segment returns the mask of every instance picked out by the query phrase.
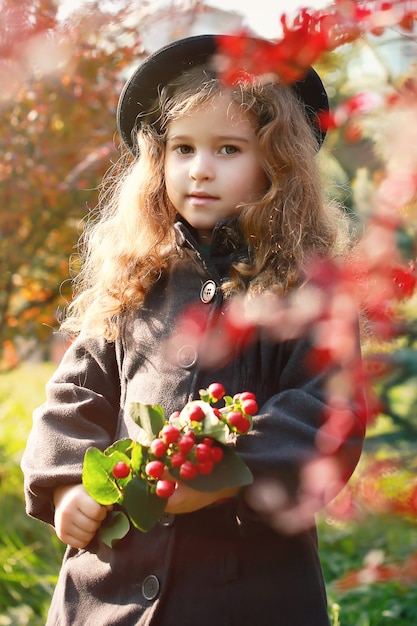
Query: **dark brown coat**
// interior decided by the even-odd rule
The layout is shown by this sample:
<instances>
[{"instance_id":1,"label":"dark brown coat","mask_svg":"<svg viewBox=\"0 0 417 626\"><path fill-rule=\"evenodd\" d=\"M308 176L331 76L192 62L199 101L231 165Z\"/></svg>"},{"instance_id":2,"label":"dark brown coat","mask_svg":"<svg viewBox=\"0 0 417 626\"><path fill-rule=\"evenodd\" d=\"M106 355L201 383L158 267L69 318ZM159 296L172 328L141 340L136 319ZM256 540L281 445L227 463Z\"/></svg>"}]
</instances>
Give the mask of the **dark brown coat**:
<instances>
[{"instance_id":1,"label":"dark brown coat","mask_svg":"<svg viewBox=\"0 0 417 626\"><path fill-rule=\"evenodd\" d=\"M216 371L203 370L192 354L179 350L177 360L167 359L163 340L175 331L176 318L185 306L199 299L203 285L210 280L220 285L219 264L204 260L194 240L181 224L178 228L178 246L189 251L159 281L142 308L126 319L116 343L80 336L69 349L47 388L47 402L35 412L34 423L22 462L28 514L53 524L52 490L59 484L79 482L85 450L92 444L103 449L116 439L135 436L137 429L125 410L131 400L163 406L167 415L198 396L198 390L215 381L223 383L229 395L247 389L256 393L260 408L252 433L240 438L237 448L257 480L267 475L294 494L301 463L317 455L315 441L325 407L323 387L326 372L312 376L303 363L309 347L308 337L275 344L260 337L241 353L236 345L236 357ZM79 626L90 624L97 626L328 626L326 596L318 554L315 528L290 537L274 531L245 505L244 494L242 498L186 515L167 515L146 535L134 529L112 550L95 539L85 550L67 549L49 615L48 625ZM360 454L364 430L358 417L356 426L337 456L347 478L355 467ZM223 299L218 288L205 306L215 311ZM228 257L221 253L221 264Z\"/></svg>"}]
</instances>

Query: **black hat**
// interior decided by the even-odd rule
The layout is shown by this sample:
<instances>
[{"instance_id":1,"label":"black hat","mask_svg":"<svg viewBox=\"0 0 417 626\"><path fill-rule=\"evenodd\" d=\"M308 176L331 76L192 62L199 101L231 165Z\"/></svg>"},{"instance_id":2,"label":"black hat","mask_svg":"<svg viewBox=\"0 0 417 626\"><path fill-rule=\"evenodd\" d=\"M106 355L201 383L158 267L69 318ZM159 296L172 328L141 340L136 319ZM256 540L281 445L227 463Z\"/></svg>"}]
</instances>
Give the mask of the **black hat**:
<instances>
[{"instance_id":1,"label":"black hat","mask_svg":"<svg viewBox=\"0 0 417 626\"><path fill-rule=\"evenodd\" d=\"M207 63L214 54L219 53L218 42L220 37L234 37L233 35L221 36L209 34L191 37L175 41L153 53L144 60L129 79L125 85L120 96L117 111L117 124L119 133L124 142L131 151L135 152L133 132L136 126L138 115L148 112L157 99L160 88L169 83L185 71L193 67ZM320 78L313 68L309 68L304 77L290 85L305 107L307 118L321 146L327 131L320 123L320 113L327 112L329 107L326 91Z\"/></svg>"}]
</instances>

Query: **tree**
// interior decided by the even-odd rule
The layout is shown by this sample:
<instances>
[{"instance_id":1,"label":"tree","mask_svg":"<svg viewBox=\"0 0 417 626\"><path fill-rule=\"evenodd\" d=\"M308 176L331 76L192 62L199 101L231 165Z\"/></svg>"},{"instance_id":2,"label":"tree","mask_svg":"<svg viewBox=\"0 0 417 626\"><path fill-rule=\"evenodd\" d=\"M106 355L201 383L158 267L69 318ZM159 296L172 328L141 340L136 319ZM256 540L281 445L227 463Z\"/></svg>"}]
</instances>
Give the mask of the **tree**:
<instances>
[{"instance_id":1,"label":"tree","mask_svg":"<svg viewBox=\"0 0 417 626\"><path fill-rule=\"evenodd\" d=\"M0 149L0 342L7 357L5 367L12 365L17 356L13 347L17 337L45 339L57 325L56 309L63 306L71 290L65 280L69 276L68 261L81 230L80 220L95 203L98 183L117 151L117 139L113 142L117 101L127 67L143 53L139 34L123 21L129 12L128 2L118 3L118 27L114 23L111 3L93 2L73 16L69 22L61 23L57 17L57 3L53 0L3 0L0 27L0 45L3 59L0 66L0 80L2 85L0 130L2 138Z\"/></svg>"}]
</instances>

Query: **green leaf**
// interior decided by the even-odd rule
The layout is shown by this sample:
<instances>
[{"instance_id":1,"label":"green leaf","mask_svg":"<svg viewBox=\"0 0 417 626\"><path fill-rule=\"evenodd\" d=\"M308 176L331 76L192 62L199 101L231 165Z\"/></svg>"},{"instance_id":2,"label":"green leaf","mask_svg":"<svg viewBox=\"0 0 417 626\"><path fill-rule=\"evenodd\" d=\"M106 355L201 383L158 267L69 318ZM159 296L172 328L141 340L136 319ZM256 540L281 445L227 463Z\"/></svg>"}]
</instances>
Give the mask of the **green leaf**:
<instances>
[{"instance_id":1,"label":"green leaf","mask_svg":"<svg viewBox=\"0 0 417 626\"><path fill-rule=\"evenodd\" d=\"M200 389L199 392L200 399L205 402L209 403L210 401L210 395L207 389Z\"/></svg>"},{"instance_id":2,"label":"green leaf","mask_svg":"<svg viewBox=\"0 0 417 626\"><path fill-rule=\"evenodd\" d=\"M161 498L155 494L151 493L148 483L145 480L135 476L129 483L125 489L124 506L134 526L143 532L149 531L157 522L163 513L168 499Z\"/></svg>"},{"instance_id":3,"label":"green leaf","mask_svg":"<svg viewBox=\"0 0 417 626\"><path fill-rule=\"evenodd\" d=\"M134 442L131 453L131 462L133 471L140 473L141 466L144 460L144 453L142 445L138 442Z\"/></svg>"},{"instance_id":4,"label":"green leaf","mask_svg":"<svg viewBox=\"0 0 417 626\"><path fill-rule=\"evenodd\" d=\"M121 452L130 458L130 449L134 443L131 439L125 438L127 439L122 439L117 441L107 448L104 452L106 456L111 456L115 451Z\"/></svg>"},{"instance_id":5,"label":"green leaf","mask_svg":"<svg viewBox=\"0 0 417 626\"><path fill-rule=\"evenodd\" d=\"M85 453L84 462L82 473L82 482L86 490L92 498L102 505L108 505L121 502L123 498L122 494L116 480L112 474L112 470L115 464L120 461L130 464L130 459L123 453L117 450L113 454L109 455L94 447L89 447ZM123 481L119 481L121 485Z\"/></svg>"},{"instance_id":6,"label":"green leaf","mask_svg":"<svg viewBox=\"0 0 417 626\"><path fill-rule=\"evenodd\" d=\"M126 536L130 529L130 524L127 515L121 511L110 511L100 528L98 533L100 538L108 547L113 548L116 543L121 539Z\"/></svg>"},{"instance_id":7,"label":"green leaf","mask_svg":"<svg viewBox=\"0 0 417 626\"><path fill-rule=\"evenodd\" d=\"M227 425L222 421L218 419L211 407L209 407L205 412L205 417L203 423L203 428L201 432L201 435L212 437L222 444L226 444L229 433L229 429Z\"/></svg>"},{"instance_id":8,"label":"green leaf","mask_svg":"<svg viewBox=\"0 0 417 626\"><path fill-rule=\"evenodd\" d=\"M251 472L235 450L229 446L221 446L223 450L223 457L221 461L215 465L213 471L208 475L197 475L193 480L185 480L180 477L179 472L179 468L173 468L169 471L179 482L183 482L198 491L207 492L213 492L224 488L250 485L253 481L253 476Z\"/></svg>"},{"instance_id":9,"label":"green leaf","mask_svg":"<svg viewBox=\"0 0 417 626\"><path fill-rule=\"evenodd\" d=\"M138 424L143 431L138 439L141 444L148 447L153 439L157 437L165 422L164 412L163 408L157 405L148 405L138 402L132 402L130 405L130 415L137 425Z\"/></svg>"}]
</instances>

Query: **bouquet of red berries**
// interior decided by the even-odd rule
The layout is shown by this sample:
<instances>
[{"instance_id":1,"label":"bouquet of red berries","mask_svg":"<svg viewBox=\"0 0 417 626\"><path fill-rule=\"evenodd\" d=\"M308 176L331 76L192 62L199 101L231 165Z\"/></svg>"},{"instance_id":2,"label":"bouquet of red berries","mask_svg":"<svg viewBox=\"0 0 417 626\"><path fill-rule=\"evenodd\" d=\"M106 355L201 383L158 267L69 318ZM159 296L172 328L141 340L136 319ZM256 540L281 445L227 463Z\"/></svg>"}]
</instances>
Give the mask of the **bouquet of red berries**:
<instances>
[{"instance_id":1,"label":"bouquet of red berries","mask_svg":"<svg viewBox=\"0 0 417 626\"><path fill-rule=\"evenodd\" d=\"M191 401L180 411L175 412L166 420L162 407L135 403L131 404L130 415L140 428L140 434L137 440L121 439L103 451L91 446L85 453L82 477L83 486L91 496L102 505L119 505L118 510L111 511L99 531L102 540L111 547L129 531L130 523L144 533L152 528L164 512L168 498L174 493L177 481L189 484L196 490L210 492L225 488L250 484L253 479L251 472L233 448L229 444L231 433L236 437L247 433L252 428L252 417L259 411L255 396L250 392L239 393L232 397L226 395L224 387L219 383L213 383L206 389L199 390L200 400ZM212 406L222 400L225 405L221 408Z\"/></svg>"}]
</instances>

